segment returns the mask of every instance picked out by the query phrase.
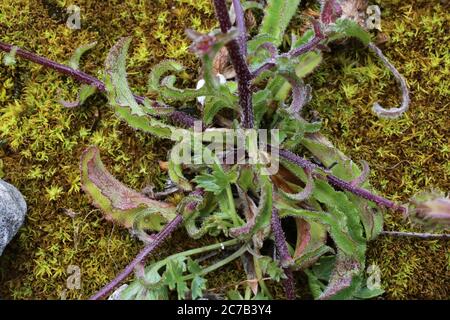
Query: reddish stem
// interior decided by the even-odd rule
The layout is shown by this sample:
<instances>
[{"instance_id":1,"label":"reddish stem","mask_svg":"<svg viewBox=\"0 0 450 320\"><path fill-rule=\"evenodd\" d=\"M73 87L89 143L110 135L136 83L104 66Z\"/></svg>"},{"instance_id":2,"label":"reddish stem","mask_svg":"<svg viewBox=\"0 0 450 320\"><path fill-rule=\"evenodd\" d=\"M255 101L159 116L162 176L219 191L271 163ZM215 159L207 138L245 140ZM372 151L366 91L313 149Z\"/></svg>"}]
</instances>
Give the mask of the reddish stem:
<instances>
[{"instance_id":1,"label":"reddish stem","mask_svg":"<svg viewBox=\"0 0 450 320\"><path fill-rule=\"evenodd\" d=\"M280 260L281 265L291 260L291 257L289 253L284 232L282 228L280 219L278 213L278 209L273 209L272 212L271 223L272 231L274 235L275 240L275 244L277 249ZM288 278L283 280L283 284L288 301L289 300L295 300L295 283L292 270L288 267L284 267L283 269L287 277Z\"/></svg>"},{"instance_id":2,"label":"reddish stem","mask_svg":"<svg viewBox=\"0 0 450 320\"><path fill-rule=\"evenodd\" d=\"M242 112L241 123L243 128L253 128L254 124L253 116L252 93L250 88L252 76L251 74L240 46L237 40L233 39L226 46L233 66L236 73L236 78L238 83L239 99L239 103ZM213 0L217 16L222 33L226 33L232 28L227 6L225 0Z\"/></svg>"},{"instance_id":3,"label":"reddish stem","mask_svg":"<svg viewBox=\"0 0 450 320\"><path fill-rule=\"evenodd\" d=\"M98 79L82 71L74 69L62 64L53 61L17 47L16 55L20 57L31 61L71 77L82 83L84 83L96 87L100 92L105 92L106 88L104 83ZM179 111L174 111L169 116L170 120L176 123L178 123L186 127L194 127L194 122L198 119ZM0 51L10 52L15 47L12 45L0 42ZM144 104L145 97L134 95L136 101L140 104ZM165 107L154 101L151 104L156 107Z\"/></svg>"},{"instance_id":4,"label":"reddish stem","mask_svg":"<svg viewBox=\"0 0 450 320\"><path fill-rule=\"evenodd\" d=\"M151 253L162 244L165 239L180 225L184 218L180 215L177 215L174 219L165 226L159 233L155 235L150 243L142 250L139 253L126 267L119 275L90 298L89 300L97 300L109 294L112 290L132 273L137 265L141 262Z\"/></svg>"}]
</instances>

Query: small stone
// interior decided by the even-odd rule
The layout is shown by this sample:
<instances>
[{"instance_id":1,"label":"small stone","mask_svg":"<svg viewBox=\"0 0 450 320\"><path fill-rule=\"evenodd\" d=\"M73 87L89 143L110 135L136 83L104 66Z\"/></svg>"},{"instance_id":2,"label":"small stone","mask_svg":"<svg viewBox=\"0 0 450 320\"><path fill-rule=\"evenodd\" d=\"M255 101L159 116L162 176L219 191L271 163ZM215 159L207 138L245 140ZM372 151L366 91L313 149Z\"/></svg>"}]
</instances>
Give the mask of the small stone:
<instances>
[{"instance_id":1,"label":"small stone","mask_svg":"<svg viewBox=\"0 0 450 320\"><path fill-rule=\"evenodd\" d=\"M23 196L14 186L0 179L0 256L2 255L3 251L6 246L16 234L19 229L22 225L24 221L27 209L27 206Z\"/></svg>"}]
</instances>

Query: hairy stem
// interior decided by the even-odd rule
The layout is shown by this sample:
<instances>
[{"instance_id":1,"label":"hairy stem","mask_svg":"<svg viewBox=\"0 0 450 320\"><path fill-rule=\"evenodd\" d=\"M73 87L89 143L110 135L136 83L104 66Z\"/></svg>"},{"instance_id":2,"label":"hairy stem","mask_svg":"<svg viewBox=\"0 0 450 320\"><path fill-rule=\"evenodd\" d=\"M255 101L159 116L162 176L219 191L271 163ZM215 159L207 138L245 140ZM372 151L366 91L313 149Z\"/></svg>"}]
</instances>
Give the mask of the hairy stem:
<instances>
[{"instance_id":1,"label":"hairy stem","mask_svg":"<svg viewBox=\"0 0 450 320\"><path fill-rule=\"evenodd\" d=\"M103 297L112 291L117 285L131 274L137 265L141 262L151 253L162 244L165 239L180 225L184 218L180 215L178 215L170 222L154 237L152 242L143 249L138 254L126 267L119 275L90 298L90 300L97 300Z\"/></svg>"},{"instance_id":2,"label":"hairy stem","mask_svg":"<svg viewBox=\"0 0 450 320\"><path fill-rule=\"evenodd\" d=\"M244 56L242 53L241 48L237 40L233 38L226 46L233 66L236 73L236 77L238 84L239 100L239 104L241 108L241 124L243 128L253 128L254 124L252 98L252 93L250 88L251 82L251 74ZM225 0L213 0L216 13L222 33L226 33L232 28L227 6Z\"/></svg>"},{"instance_id":3,"label":"hairy stem","mask_svg":"<svg viewBox=\"0 0 450 320\"><path fill-rule=\"evenodd\" d=\"M352 183L345 181L333 175L329 172L325 172L326 178L331 185L342 190L348 191L360 197L374 202L378 205L391 209L400 211L404 213L405 212L405 208L394 202L380 196L376 195L369 191L352 184ZM279 151L279 155L294 164L304 169L311 170L319 169L319 166L302 157L299 156L288 150L280 149Z\"/></svg>"},{"instance_id":4,"label":"hairy stem","mask_svg":"<svg viewBox=\"0 0 450 320\"><path fill-rule=\"evenodd\" d=\"M272 212L271 222L272 232L274 233L275 243L281 263L281 265L291 260L291 257L289 253L284 232L282 228L280 219L278 213L278 209L273 209ZM287 277L288 278L283 280L283 285L285 290L286 296L288 300L295 300L295 284L293 274L291 268L284 267L283 269Z\"/></svg>"},{"instance_id":5,"label":"hairy stem","mask_svg":"<svg viewBox=\"0 0 450 320\"><path fill-rule=\"evenodd\" d=\"M257 69L253 71L251 75L252 79L255 78L264 71L269 70L277 65L277 60L281 58L289 58L291 59L313 50L319 45L321 41L325 39L325 37L320 30L316 22L314 22L315 35L312 40L305 44L297 48L295 48L288 52L270 58Z\"/></svg>"},{"instance_id":6,"label":"hairy stem","mask_svg":"<svg viewBox=\"0 0 450 320\"><path fill-rule=\"evenodd\" d=\"M404 212L405 208L402 207L396 203L380 196L376 195L365 189L355 186L350 183L336 177L328 173L327 179L330 184L340 189L348 191L358 196L367 200L375 202L377 205L382 206L387 208Z\"/></svg>"},{"instance_id":7,"label":"hairy stem","mask_svg":"<svg viewBox=\"0 0 450 320\"><path fill-rule=\"evenodd\" d=\"M43 66L54 70L65 75L69 76L82 83L93 86L103 93L107 90L104 83L98 79L86 73L58 63L30 52L14 46L0 42L0 50L6 52L10 52L13 48L17 48L16 55L22 58L36 63ZM195 118L183 112L175 111L169 114L170 120L186 127L193 127L196 120ZM134 97L139 104L144 104L145 97L134 95ZM165 107L160 105L160 103L154 101L150 103L155 107Z\"/></svg>"},{"instance_id":8,"label":"hairy stem","mask_svg":"<svg viewBox=\"0 0 450 320\"><path fill-rule=\"evenodd\" d=\"M417 238L427 240L449 239L450 239L450 234L442 234L422 233L410 232L390 231L383 231L379 234L387 236L400 237L404 237Z\"/></svg>"},{"instance_id":9,"label":"hairy stem","mask_svg":"<svg viewBox=\"0 0 450 320\"><path fill-rule=\"evenodd\" d=\"M233 5L236 17L236 25L239 31L238 42L240 46L242 54L247 57L247 32L245 22L244 11L241 3L240 0L232 0Z\"/></svg>"}]
</instances>

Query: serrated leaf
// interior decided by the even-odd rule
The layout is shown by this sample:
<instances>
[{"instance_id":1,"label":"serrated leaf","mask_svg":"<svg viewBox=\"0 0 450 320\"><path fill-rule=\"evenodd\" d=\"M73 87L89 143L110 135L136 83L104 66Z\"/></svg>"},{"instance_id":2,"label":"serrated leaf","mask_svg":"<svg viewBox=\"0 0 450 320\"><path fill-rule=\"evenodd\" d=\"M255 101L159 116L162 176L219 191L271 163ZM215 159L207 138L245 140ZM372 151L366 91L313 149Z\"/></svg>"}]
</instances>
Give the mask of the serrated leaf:
<instances>
[{"instance_id":1,"label":"serrated leaf","mask_svg":"<svg viewBox=\"0 0 450 320\"><path fill-rule=\"evenodd\" d=\"M194 180L197 184L197 186L202 188L206 191L211 192L217 195L226 189L229 184L236 181L237 175L235 171L231 171L227 173L221 170L213 170L212 174L204 173L199 175L194 178Z\"/></svg>"},{"instance_id":2,"label":"serrated leaf","mask_svg":"<svg viewBox=\"0 0 450 320\"><path fill-rule=\"evenodd\" d=\"M362 227L360 220L358 208L349 200L344 192L334 190L334 188L324 181L317 180L315 184L315 188L313 191L314 198L325 205L330 212L334 214L341 224L342 227L348 229L346 230L355 241L361 244L365 243L362 233Z\"/></svg>"},{"instance_id":3,"label":"serrated leaf","mask_svg":"<svg viewBox=\"0 0 450 320\"><path fill-rule=\"evenodd\" d=\"M190 273L193 274L197 274L201 272L202 270L202 269L198 263L190 258L188 258L187 263L187 267Z\"/></svg>"},{"instance_id":4,"label":"serrated leaf","mask_svg":"<svg viewBox=\"0 0 450 320\"><path fill-rule=\"evenodd\" d=\"M356 164L335 147L333 145L326 137L318 133L317 133L307 135L307 138L302 139L302 144L326 167L333 165L332 172L337 177L347 181L351 181L361 175L361 171ZM364 226L365 236L367 240L370 240L376 238L383 228L383 217L381 209L375 205L348 192L345 192L348 198L358 209L358 211L361 221ZM367 181L361 185L361 186L369 190L371 189L370 185Z\"/></svg>"},{"instance_id":5,"label":"serrated leaf","mask_svg":"<svg viewBox=\"0 0 450 320\"><path fill-rule=\"evenodd\" d=\"M278 282L279 281L286 278L286 276L284 273L283 269L279 266L277 262L267 256L264 256L260 258L259 257L258 262L260 265L261 270L263 274L267 274L273 280Z\"/></svg>"},{"instance_id":6,"label":"serrated leaf","mask_svg":"<svg viewBox=\"0 0 450 320\"><path fill-rule=\"evenodd\" d=\"M97 43L98 42L94 42L84 45L81 46L76 49L74 53L71 57L67 65L73 69L78 70L80 61L82 55L89 50L91 50Z\"/></svg>"},{"instance_id":7,"label":"serrated leaf","mask_svg":"<svg viewBox=\"0 0 450 320\"><path fill-rule=\"evenodd\" d=\"M265 13L260 29L260 34L267 34L275 38L274 42L278 47L282 42L283 36L286 29L290 21L296 12L298 6L301 0L268 0L267 5L264 11Z\"/></svg>"},{"instance_id":8,"label":"serrated leaf","mask_svg":"<svg viewBox=\"0 0 450 320\"><path fill-rule=\"evenodd\" d=\"M107 171L100 158L98 147L89 147L83 154L81 160L81 182L82 188L90 197L94 205L101 210L105 214L107 219L112 220L128 228L132 227L139 215L145 213L146 218L140 223L140 227L145 229L159 231L164 225L175 217L175 207L167 203L153 200L127 187L117 180Z\"/></svg>"},{"instance_id":9,"label":"serrated leaf","mask_svg":"<svg viewBox=\"0 0 450 320\"><path fill-rule=\"evenodd\" d=\"M196 275L192 281L191 286L191 291L192 299L194 300L203 296L203 291L206 290L206 284L207 280L204 278L198 275Z\"/></svg>"},{"instance_id":10,"label":"serrated leaf","mask_svg":"<svg viewBox=\"0 0 450 320\"><path fill-rule=\"evenodd\" d=\"M116 105L114 108L116 116L127 123L131 127L137 130L141 130L147 133L149 133L158 137L167 139L171 139L175 130L182 130L166 124L161 121L155 119L148 116L134 115L130 109Z\"/></svg>"},{"instance_id":11,"label":"serrated leaf","mask_svg":"<svg viewBox=\"0 0 450 320\"><path fill-rule=\"evenodd\" d=\"M166 269L163 275L164 282L168 285L169 289L174 290L178 282L183 281L182 278L183 278L183 274L186 270L185 257L181 256L176 259L169 260L166 266Z\"/></svg>"},{"instance_id":12,"label":"serrated leaf","mask_svg":"<svg viewBox=\"0 0 450 320\"><path fill-rule=\"evenodd\" d=\"M123 108L129 108L132 116L144 116L145 113L142 107L137 103L133 94L128 84L126 70L126 58L131 39L130 37L125 37L119 39L109 52L105 64L105 73L106 77L105 82L105 86L108 98L110 104L116 108L116 112Z\"/></svg>"}]
</instances>

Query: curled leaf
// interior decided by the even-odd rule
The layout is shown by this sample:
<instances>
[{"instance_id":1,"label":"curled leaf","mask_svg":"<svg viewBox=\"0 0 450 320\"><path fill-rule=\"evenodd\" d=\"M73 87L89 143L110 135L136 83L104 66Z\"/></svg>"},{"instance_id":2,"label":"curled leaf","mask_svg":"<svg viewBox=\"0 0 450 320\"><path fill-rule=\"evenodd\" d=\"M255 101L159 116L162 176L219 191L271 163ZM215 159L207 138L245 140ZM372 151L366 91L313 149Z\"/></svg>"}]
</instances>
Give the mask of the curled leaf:
<instances>
[{"instance_id":1,"label":"curled leaf","mask_svg":"<svg viewBox=\"0 0 450 320\"><path fill-rule=\"evenodd\" d=\"M369 49L375 53L380 59L383 63L393 74L398 83L399 83L402 94L402 103L400 107L396 108L386 109L382 107L379 103L374 103L372 110L377 116L384 118L394 119L399 117L403 115L408 109L410 104L410 96L408 87L407 83L405 79L398 71L391 62L387 59L379 48L373 43L369 43Z\"/></svg>"},{"instance_id":2,"label":"curled leaf","mask_svg":"<svg viewBox=\"0 0 450 320\"><path fill-rule=\"evenodd\" d=\"M129 108L131 115L143 116L145 113L141 106L137 102L128 84L126 72L126 58L128 49L131 42L131 37L125 37L119 39L115 45L110 50L105 63L105 74L106 72L105 86L108 97L109 103L116 108Z\"/></svg>"},{"instance_id":3,"label":"curled leaf","mask_svg":"<svg viewBox=\"0 0 450 320\"><path fill-rule=\"evenodd\" d=\"M93 86L87 85L82 85L79 91L77 100L72 102L61 100L59 101L64 107L69 108L73 108L78 107L84 104L85 101L96 92L97 88Z\"/></svg>"},{"instance_id":4,"label":"curled leaf","mask_svg":"<svg viewBox=\"0 0 450 320\"><path fill-rule=\"evenodd\" d=\"M312 193L314 186L314 181L313 179L311 170L305 170L307 178L307 181L305 186L302 191L299 192L295 194L284 192L281 190L282 193L289 198L296 201L304 201L310 197Z\"/></svg>"},{"instance_id":5,"label":"curled leaf","mask_svg":"<svg viewBox=\"0 0 450 320\"><path fill-rule=\"evenodd\" d=\"M162 76L168 72L176 72L176 73L180 72L184 70L184 66L181 64L173 60L164 60L162 61L152 68L148 82L148 89L153 92L158 92L159 89Z\"/></svg>"},{"instance_id":6,"label":"curled leaf","mask_svg":"<svg viewBox=\"0 0 450 320\"><path fill-rule=\"evenodd\" d=\"M81 160L81 180L82 188L90 197L94 205L101 210L102 210L108 220L112 220L128 228L132 227L136 218L144 212L146 212L145 217L139 226L143 229L159 231L164 224L172 220L175 216L175 207L167 203L153 200L131 189L124 185L116 179L107 171L100 158L98 147L89 147L83 154Z\"/></svg>"},{"instance_id":7,"label":"curled leaf","mask_svg":"<svg viewBox=\"0 0 450 320\"><path fill-rule=\"evenodd\" d=\"M282 43L282 39L285 31L288 26L290 21L294 15L299 4L301 0L269 0L265 9L265 13L260 29L260 34L267 34L275 38L274 42L277 47Z\"/></svg>"},{"instance_id":8,"label":"curled leaf","mask_svg":"<svg viewBox=\"0 0 450 320\"><path fill-rule=\"evenodd\" d=\"M69 61L68 66L75 70L78 70L79 68L79 63L82 55L86 52L94 47L97 43L98 42L94 42L78 47L74 53Z\"/></svg>"},{"instance_id":9,"label":"curled leaf","mask_svg":"<svg viewBox=\"0 0 450 320\"><path fill-rule=\"evenodd\" d=\"M351 185L356 186L361 186L367 179L370 173L370 169L368 164L367 161L362 160L361 163L363 169L362 170L361 174L357 177L353 179L350 183Z\"/></svg>"}]
</instances>

